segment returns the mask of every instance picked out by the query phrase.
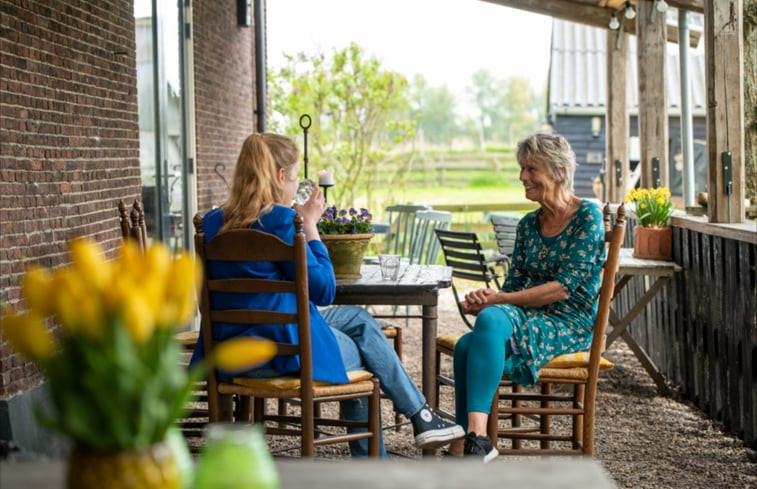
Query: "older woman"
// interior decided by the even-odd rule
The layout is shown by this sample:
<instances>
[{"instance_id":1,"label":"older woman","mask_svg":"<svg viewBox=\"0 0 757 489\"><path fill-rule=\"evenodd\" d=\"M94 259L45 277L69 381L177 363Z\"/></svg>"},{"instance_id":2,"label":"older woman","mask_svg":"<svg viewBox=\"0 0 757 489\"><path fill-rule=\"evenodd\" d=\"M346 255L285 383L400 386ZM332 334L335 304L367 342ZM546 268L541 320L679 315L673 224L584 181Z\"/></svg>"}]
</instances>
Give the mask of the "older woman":
<instances>
[{"instance_id":1,"label":"older woman","mask_svg":"<svg viewBox=\"0 0 757 489\"><path fill-rule=\"evenodd\" d=\"M466 293L463 309L477 315L474 329L459 340L454 351L456 422L466 428L466 437L450 445L450 454L479 456L487 463L499 453L485 433L491 403L503 373L519 384L527 386L536 382L540 368L556 355L587 349L591 342L604 254L604 230L600 206L573 195L573 178L576 166L574 153L566 140L559 135L537 134L520 141L516 152L526 198L540 204L540 208L528 214L519 222L511 267L502 290L481 289Z\"/></svg>"}]
</instances>

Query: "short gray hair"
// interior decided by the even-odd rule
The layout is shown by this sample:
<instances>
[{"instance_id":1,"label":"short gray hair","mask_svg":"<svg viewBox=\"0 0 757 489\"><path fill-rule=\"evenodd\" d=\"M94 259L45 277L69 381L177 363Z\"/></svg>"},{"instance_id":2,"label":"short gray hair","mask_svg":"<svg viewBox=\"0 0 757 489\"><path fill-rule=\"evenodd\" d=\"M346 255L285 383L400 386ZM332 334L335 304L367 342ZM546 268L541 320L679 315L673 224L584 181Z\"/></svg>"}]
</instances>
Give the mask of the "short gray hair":
<instances>
[{"instance_id":1,"label":"short gray hair","mask_svg":"<svg viewBox=\"0 0 757 489\"><path fill-rule=\"evenodd\" d=\"M574 176L577 165L575 154L567 140L562 136L557 134L537 133L518 142L517 149L517 161L521 167L531 160L537 160L545 164L554 181L559 182L564 189L573 192Z\"/></svg>"}]
</instances>

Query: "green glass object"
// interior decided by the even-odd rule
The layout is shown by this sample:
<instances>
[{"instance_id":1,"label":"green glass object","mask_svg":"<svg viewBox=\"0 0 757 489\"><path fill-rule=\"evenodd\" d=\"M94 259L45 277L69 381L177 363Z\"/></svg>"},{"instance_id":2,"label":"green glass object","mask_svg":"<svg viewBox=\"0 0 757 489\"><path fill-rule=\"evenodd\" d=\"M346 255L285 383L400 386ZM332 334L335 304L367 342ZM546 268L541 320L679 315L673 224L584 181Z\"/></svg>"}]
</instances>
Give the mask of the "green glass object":
<instances>
[{"instance_id":1,"label":"green glass object","mask_svg":"<svg viewBox=\"0 0 757 489\"><path fill-rule=\"evenodd\" d=\"M206 434L206 444L201 453L195 476L195 489L279 489L279 477L260 428L254 425L223 423L215 423L208 426Z\"/></svg>"}]
</instances>

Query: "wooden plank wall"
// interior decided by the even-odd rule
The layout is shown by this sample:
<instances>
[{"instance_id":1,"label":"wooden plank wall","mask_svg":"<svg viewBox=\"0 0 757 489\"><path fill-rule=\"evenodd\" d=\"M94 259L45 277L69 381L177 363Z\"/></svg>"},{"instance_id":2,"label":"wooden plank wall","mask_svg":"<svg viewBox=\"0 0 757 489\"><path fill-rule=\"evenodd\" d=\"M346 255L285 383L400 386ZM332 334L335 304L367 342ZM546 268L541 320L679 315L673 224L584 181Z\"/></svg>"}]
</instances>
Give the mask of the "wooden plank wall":
<instances>
[{"instance_id":1,"label":"wooden plank wall","mask_svg":"<svg viewBox=\"0 0 757 489\"><path fill-rule=\"evenodd\" d=\"M669 381L681 387L682 394L712 419L723 423L724 429L737 435L755 449L757 444L757 244L714 236L683 228L673 227L674 260L683 268L631 324L628 329ZM615 306L623 314L645 290L644 278L634 278L616 299ZM633 223L632 219L624 246L632 247Z\"/></svg>"}]
</instances>

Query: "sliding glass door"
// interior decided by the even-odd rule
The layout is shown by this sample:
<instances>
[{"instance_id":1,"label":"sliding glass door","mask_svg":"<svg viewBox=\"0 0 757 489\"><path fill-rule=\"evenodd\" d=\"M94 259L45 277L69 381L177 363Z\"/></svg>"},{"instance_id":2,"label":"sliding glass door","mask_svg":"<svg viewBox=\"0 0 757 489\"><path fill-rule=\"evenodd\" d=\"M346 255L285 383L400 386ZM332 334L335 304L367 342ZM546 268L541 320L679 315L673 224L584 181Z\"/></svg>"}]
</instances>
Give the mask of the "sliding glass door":
<instances>
[{"instance_id":1,"label":"sliding glass door","mask_svg":"<svg viewBox=\"0 0 757 489\"><path fill-rule=\"evenodd\" d=\"M136 34L139 123L140 129L140 165L142 186L141 197L144 208L149 239L166 242L174 249L189 247L190 200L189 181L193 170L188 152L189 117L187 111L185 68L184 8L182 1L135 0L134 9Z\"/></svg>"}]
</instances>

